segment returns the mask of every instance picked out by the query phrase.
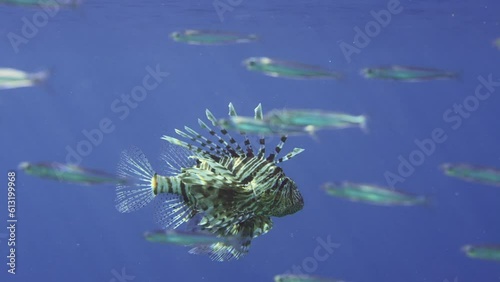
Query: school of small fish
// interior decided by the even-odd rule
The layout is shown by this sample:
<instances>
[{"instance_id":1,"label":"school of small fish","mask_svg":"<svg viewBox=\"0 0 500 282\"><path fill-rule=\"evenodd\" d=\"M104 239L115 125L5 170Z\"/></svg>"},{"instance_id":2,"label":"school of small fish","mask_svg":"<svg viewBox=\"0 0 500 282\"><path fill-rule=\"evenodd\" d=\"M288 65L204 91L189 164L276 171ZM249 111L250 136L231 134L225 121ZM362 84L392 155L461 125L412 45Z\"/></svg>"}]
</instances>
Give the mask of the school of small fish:
<instances>
[{"instance_id":1,"label":"school of small fish","mask_svg":"<svg viewBox=\"0 0 500 282\"><path fill-rule=\"evenodd\" d=\"M170 136L161 137L171 147L161 155L171 172L167 175L158 175L139 148L133 147L122 152L117 175L98 170L56 162L23 162L17 167L29 175L76 185L113 185L117 186L116 207L119 212L132 212L156 202L154 216L161 229L144 232L144 239L152 243L191 246L190 253L208 255L212 260L227 261L240 258L248 253L252 240L270 231L273 226L273 218L291 215L301 210L305 205L298 186L278 164L293 158L305 150L296 147L286 154L280 154L289 136L303 135L316 137L317 131L357 128L368 134L369 116L322 109L274 109L264 114L261 103L254 110L254 116L239 116L231 103L228 118L217 118L207 108L205 115L208 121L198 120L199 132L185 125L183 130L175 130L179 138ZM321 187L326 195L358 203L389 207L404 206L427 206L433 204L431 198L370 184L345 181L341 182L327 182ZM242 58L242 64L248 71L272 77L299 80L344 80L346 74L323 67L305 63L265 57ZM424 67L393 65L364 67L359 73L363 78L401 82L422 82L434 80L455 80L461 77L460 72ZM186 29L170 33L170 39L177 43L199 46L216 46L234 44L258 43L260 39L258 35L226 31ZM500 169L462 163L445 163L440 167L444 175L481 185L500 186ZM49 69L29 72L8 67L0 68L0 91L46 84L52 73ZM468 244L460 247L467 257L500 262L500 245ZM335 279L316 276L289 274L281 274L274 277L275 282L340 281ZM51 1L41 4L36 0L0 0L0 4L23 6L51 5ZM73 7L81 6L82 0L59 0L58 5ZM270 136L279 136L279 141L271 150L266 146ZM230 131L235 132L245 141L240 144L230 135ZM253 144L249 136L258 136L259 144ZM500 38L493 40L493 45L500 49Z\"/></svg>"}]
</instances>

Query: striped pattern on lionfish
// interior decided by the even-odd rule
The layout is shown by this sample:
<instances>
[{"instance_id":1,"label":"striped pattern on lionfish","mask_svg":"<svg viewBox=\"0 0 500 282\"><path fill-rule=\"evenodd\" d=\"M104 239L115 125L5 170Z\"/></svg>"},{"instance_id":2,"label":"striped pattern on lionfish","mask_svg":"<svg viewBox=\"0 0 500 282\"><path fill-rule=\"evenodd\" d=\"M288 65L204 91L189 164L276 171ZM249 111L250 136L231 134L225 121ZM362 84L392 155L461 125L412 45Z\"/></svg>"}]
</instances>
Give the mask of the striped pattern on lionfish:
<instances>
[{"instance_id":1,"label":"striped pattern on lionfish","mask_svg":"<svg viewBox=\"0 0 500 282\"><path fill-rule=\"evenodd\" d=\"M208 254L212 260L225 261L240 258L248 252L252 239L268 232L273 227L271 217L281 217L295 213L302 209L304 204L302 196L293 180L286 176L278 164L290 159L303 151L297 147L283 157L278 157L288 137L282 136L273 151L266 155L265 137L260 137L258 150L253 148L250 140L244 132L239 132L245 140L241 146L220 123L208 109L206 115L211 124L220 130L221 136L202 120L198 119L199 126L210 133L210 138L205 137L189 127L185 126L185 131L175 130L177 134L189 142L185 142L171 136L163 136L162 139L170 143L170 149L162 156L172 175L163 177L155 172L142 152L136 148L124 151L118 169L119 176L136 180L132 185L117 185L117 209L121 212L129 212L137 210L147 205L154 200L157 204L154 214L158 223L164 228L175 229L186 222L198 231L207 232L220 237L230 236L238 238L238 244L217 243L206 246L197 246L188 252L195 254ZM255 108L255 119L262 120L262 108L260 104ZM231 102L229 106L229 116L238 116Z\"/></svg>"}]
</instances>

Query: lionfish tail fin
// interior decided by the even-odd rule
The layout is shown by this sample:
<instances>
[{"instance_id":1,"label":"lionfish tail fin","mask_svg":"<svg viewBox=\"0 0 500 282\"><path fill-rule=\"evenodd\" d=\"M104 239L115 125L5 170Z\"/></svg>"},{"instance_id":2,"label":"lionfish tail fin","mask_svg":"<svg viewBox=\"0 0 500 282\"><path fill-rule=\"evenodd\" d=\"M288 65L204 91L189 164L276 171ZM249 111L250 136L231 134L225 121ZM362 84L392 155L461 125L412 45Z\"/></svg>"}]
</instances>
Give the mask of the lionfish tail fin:
<instances>
[{"instance_id":1,"label":"lionfish tail fin","mask_svg":"<svg viewBox=\"0 0 500 282\"><path fill-rule=\"evenodd\" d=\"M156 180L156 174L153 170L149 162L141 150L136 147L132 147L123 151L117 169L117 175L120 177L128 180L127 182L118 184L116 191L116 206L117 210L123 213L135 211L149 204L155 197L153 190Z\"/></svg>"}]
</instances>

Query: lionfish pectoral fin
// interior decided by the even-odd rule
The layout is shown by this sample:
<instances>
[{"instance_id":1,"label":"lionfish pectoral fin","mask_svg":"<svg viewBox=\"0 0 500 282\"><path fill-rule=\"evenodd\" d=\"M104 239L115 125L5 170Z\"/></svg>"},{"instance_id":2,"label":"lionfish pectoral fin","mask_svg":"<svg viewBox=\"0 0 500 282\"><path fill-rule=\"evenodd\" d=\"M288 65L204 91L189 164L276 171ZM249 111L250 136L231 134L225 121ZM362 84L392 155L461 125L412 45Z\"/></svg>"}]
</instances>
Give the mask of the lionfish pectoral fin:
<instances>
[{"instance_id":1,"label":"lionfish pectoral fin","mask_svg":"<svg viewBox=\"0 0 500 282\"><path fill-rule=\"evenodd\" d=\"M245 213L233 212L225 210L220 209L216 210L212 207L205 212L198 225L204 230L223 236L235 235L239 234L238 227L255 214L252 213Z\"/></svg>"},{"instance_id":2,"label":"lionfish pectoral fin","mask_svg":"<svg viewBox=\"0 0 500 282\"><path fill-rule=\"evenodd\" d=\"M215 218L211 220L206 217L202 218L199 224L201 226L205 225L207 230L224 238L224 242L220 242L209 245L198 246L190 250L189 253L194 254L204 254L209 255L212 260L219 261L228 261L238 259L242 257L248 253L252 239L266 233L271 229L273 224L271 218L266 216L253 216L250 214L249 214L238 217L233 215L231 218L239 220L233 222L226 228L214 228L209 227Z\"/></svg>"},{"instance_id":3,"label":"lionfish pectoral fin","mask_svg":"<svg viewBox=\"0 0 500 282\"><path fill-rule=\"evenodd\" d=\"M185 224L184 230L191 232L204 232L207 230L200 225L201 220L204 216L204 212L193 212L193 216L188 220L186 226Z\"/></svg>"},{"instance_id":4,"label":"lionfish pectoral fin","mask_svg":"<svg viewBox=\"0 0 500 282\"><path fill-rule=\"evenodd\" d=\"M273 226L273 223L270 217L266 216L256 216L258 217L254 217L253 223L254 221L252 232L252 237L254 238L262 235L268 233Z\"/></svg>"},{"instance_id":5,"label":"lionfish pectoral fin","mask_svg":"<svg viewBox=\"0 0 500 282\"><path fill-rule=\"evenodd\" d=\"M117 210L123 213L137 210L149 204L155 197L153 189L153 185L156 179L156 175L147 159L140 149L136 147L132 147L129 149L123 151L117 169L117 176L128 180L126 182L118 184L116 190L116 206Z\"/></svg>"},{"instance_id":6,"label":"lionfish pectoral fin","mask_svg":"<svg viewBox=\"0 0 500 282\"><path fill-rule=\"evenodd\" d=\"M271 218L267 216L254 216L238 224L238 228L232 230L238 234L234 235L229 235L226 237L227 241L223 244L219 243L211 245L212 249L210 255L211 259L221 261L234 259L238 259L247 254L249 251L252 239L268 232L272 228L273 224Z\"/></svg>"},{"instance_id":7,"label":"lionfish pectoral fin","mask_svg":"<svg viewBox=\"0 0 500 282\"><path fill-rule=\"evenodd\" d=\"M225 243L220 242L209 245L203 245L192 248L189 252L190 254L194 254L209 255L210 259L221 262L235 260L240 258L247 254L251 243L251 237L245 237L237 238L229 237Z\"/></svg>"},{"instance_id":8,"label":"lionfish pectoral fin","mask_svg":"<svg viewBox=\"0 0 500 282\"><path fill-rule=\"evenodd\" d=\"M196 213L185 203L180 195L167 194L161 193L155 200L156 204L154 213L154 217L157 224L163 228L176 229L182 224L189 221Z\"/></svg>"},{"instance_id":9,"label":"lionfish pectoral fin","mask_svg":"<svg viewBox=\"0 0 500 282\"><path fill-rule=\"evenodd\" d=\"M209 246L199 246L192 249L189 252L193 254L208 254L212 260L219 261L228 261L238 259L247 254L251 244L252 238L258 235L254 232L261 233L264 229L268 230L268 228L263 226L262 231L259 226L263 223L268 226L267 222L269 222L270 218L261 216L250 218L243 216L240 223L232 224L232 228L228 228L224 231L229 231L229 233L221 235L226 241L213 244ZM221 234L220 230L219 232L214 232L217 234Z\"/></svg>"}]
</instances>

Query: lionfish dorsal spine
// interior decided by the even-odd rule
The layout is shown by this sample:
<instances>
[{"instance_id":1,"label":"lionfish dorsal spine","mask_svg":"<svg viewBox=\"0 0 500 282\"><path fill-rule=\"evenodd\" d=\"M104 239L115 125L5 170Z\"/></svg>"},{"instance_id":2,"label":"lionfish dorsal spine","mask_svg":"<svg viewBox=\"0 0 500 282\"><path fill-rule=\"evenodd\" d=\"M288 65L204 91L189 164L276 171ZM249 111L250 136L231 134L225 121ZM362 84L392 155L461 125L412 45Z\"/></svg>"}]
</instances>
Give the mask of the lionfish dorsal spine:
<instances>
[{"instance_id":1,"label":"lionfish dorsal spine","mask_svg":"<svg viewBox=\"0 0 500 282\"><path fill-rule=\"evenodd\" d=\"M189 135L189 134L180 130L176 129L175 130L176 134L177 134L182 137L198 143L202 146L200 147L206 148L211 151L214 151L215 149L209 146L200 140L196 138L196 136Z\"/></svg>"},{"instance_id":2,"label":"lionfish dorsal spine","mask_svg":"<svg viewBox=\"0 0 500 282\"><path fill-rule=\"evenodd\" d=\"M261 136L259 140L260 147L259 148L258 154L258 158L263 158L265 154L265 137L263 136ZM254 114L254 119L257 120L262 121L263 119L263 117L262 106L260 102L257 107L254 110L255 116Z\"/></svg>"},{"instance_id":3,"label":"lionfish dorsal spine","mask_svg":"<svg viewBox=\"0 0 500 282\"><path fill-rule=\"evenodd\" d=\"M245 132L241 131L239 132L244 138L244 143L246 150L246 156L250 156L249 157L253 156L253 149L250 141L248 137ZM229 106L229 111L228 115L231 117L237 117L237 113L232 103L229 103L228 108Z\"/></svg>"},{"instance_id":4,"label":"lionfish dorsal spine","mask_svg":"<svg viewBox=\"0 0 500 282\"><path fill-rule=\"evenodd\" d=\"M185 130L189 133L190 133L194 141L198 142L202 147L207 148L211 151L216 153L217 155L221 155L224 150L223 148L218 145L213 143L212 141L208 139L189 127L185 126Z\"/></svg>"},{"instance_id":5,"label":"lionfish dorsal spine","mask_svg":"<svg viewBox=\"0 0 500 282\"><path fill-rule=\"evenodd\" d=\"M228 115L232 117L235 116L237 116L237 113L235 109L233 104L230 102L228 106L229 110L229 111Z\"/></svg>"},{"instance_id":6,"label":"lionfish dorsal spine","mask_svg":"<svg viewBox=\"0 0 500 282\"><path fill-rule=\"evenodd\" d=\"M285 143L286 143L287 137L288 136L284 135L280 137L280 141L275 148L274 153L270 153L268 157L267 158L268 161L274 162L277 156L278 156L282 149Z\"/></svg>"},{"instance_id":7,"label":"lionfish dorsal spine","mask_svg":"<svg viewBox=\"0 0 500 282\"><path fill-rule=\"evenodd\" d=\"M255 113L254 118L257 120L263 120L263 115L262 106L260 102L254 110L254 115Z\"/></svg>"},{"instance_id":8,"label":"lionfish dorsal spine","mask_svg":"<svg viewBox=\"0 0 500 282\"><path fill-rule=\"evenodd\" d=\"M229 139L229 143L221 137L213 130L208 127L207 128L207 129L211 135L215 138L217 138L219 143L225 146L226 150L234 157L238 157L245 154L244 153L244 152L240 146L234 138L232 138L224 127L222 127L213 114L207 109L206 110L206 116L209 121L211 121L214 126L219 126L220 130L221 133ZM236 144L236 147L233 146Z\"/></svg>"},{"instance_id":9,"label":"lionfish dorsal spine","mask_svg":"<svg viewBox=\"0 0 500 282\"><path fill-rule=\"evenodd\" d=\"M178 139L170 136L165 135L160 138L174 145L176 145L184 148L192 152L196 155L199 155L207 157L212 157L216 158L218 157L212 154L211 154L205 150L203 150L203 149L185 142Z\"/></svg>"},{"instance_id":10,"label":"lionfish dorsal spine","mask_svg":"<svg viewBox=\"0 0 500 282\"><path fill-rule=\"evenodd\" d=\"M303 152L305 150L301 148L294 148L291 152L287 153L284 157L280 158L276 161L277 164L291 159L297 155Z\"/></svg>"},{"instance_id":11,"label":"lionfish dorsal spine","mask_svg":"<svg viewBox=\"0 0 500 282\"><path fill-rule=\"evenodd\" d=\"M222 152L222 154L229 155L230 153L230 152L220 146L216 143L206 138L204 139L208 140L206 141L212 143L218 150ZM212 132L212 129L204 122L200 119L198 119L198 123L201 128L207 130L208 132Z\"/></svg>"}]
</instances>

